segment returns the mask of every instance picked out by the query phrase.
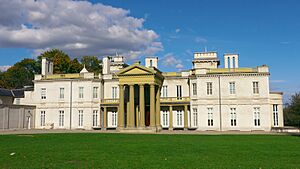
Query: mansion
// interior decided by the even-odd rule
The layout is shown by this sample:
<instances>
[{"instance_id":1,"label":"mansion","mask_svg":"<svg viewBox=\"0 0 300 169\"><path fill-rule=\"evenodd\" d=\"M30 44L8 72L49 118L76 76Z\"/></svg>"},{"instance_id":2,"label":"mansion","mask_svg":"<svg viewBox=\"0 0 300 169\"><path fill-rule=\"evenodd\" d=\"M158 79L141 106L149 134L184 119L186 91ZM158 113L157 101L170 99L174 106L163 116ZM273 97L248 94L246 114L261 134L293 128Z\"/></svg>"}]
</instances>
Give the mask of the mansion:
<instances>
[{"instance_id":1,"label":"mansion","mask_svg":"<svg viewBox=\"0 0 300 169\"><path fill-rule=\"evenodd\" d=\"M126 64L122 56L103 57L102 72L98 75L88 72L84 67L80 73L70 74L53 74L53 63L44 58L42 60L42 70L40 75L35 75L33 91L25 91L24 98L18 99L18 104L36 106L34 121L34 129L78 129L97 130L138 131L185 130L214 131L228 131L232 130L247 131L271 131L272 128L283 127L283 115L282 92L270 92L269 79L270 74L268 66L264 65L253 68L239 68L239 54L224 54L224 68L220 68L220 61L216 52L196 52L192 61L193 67L189 70L178 72L161 72L158 66L158 57L145 57L145 65L141 65L139 61L131 65Z\"/></svg>"}]
</instances>

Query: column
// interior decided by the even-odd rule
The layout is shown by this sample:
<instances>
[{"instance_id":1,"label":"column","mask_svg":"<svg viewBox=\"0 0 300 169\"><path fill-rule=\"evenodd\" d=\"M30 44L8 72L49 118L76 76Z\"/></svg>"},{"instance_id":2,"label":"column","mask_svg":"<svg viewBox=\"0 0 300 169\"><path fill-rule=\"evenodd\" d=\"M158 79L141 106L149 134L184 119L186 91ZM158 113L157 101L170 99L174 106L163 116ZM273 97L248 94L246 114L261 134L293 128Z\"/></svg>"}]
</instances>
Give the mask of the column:
<instances>
[{"instance_id":1,"label":"column","mask_svg":"<svg viewBox=\"0 0 300 169\"><path fill-rule=\"evenodd\" d=\"M238 56L239 55L235 56L235 68L238 68L239 66L238 60Z\"/></svg>"},{"instance_id":2,"label":"column","mask_svg":"<svg viewBox=\"0 0 300 169\"><path fill-rule=\"evenodd\" d=\"M156 127L161 127L160 118L160 88L158 85L156 96Z\"/></svg>"},{"instance_id":3,"label":"column","mask_svg":"<svg viewBox=\"0 0 300 169\"><path fill-rule=\"evenodd\" d=\"M155 127L155 86L154 84L150 84L150 127Z\"/></svg>"},{"instance_id":4,"label":"column","mask_svg":"<svg viewBox=\"0 0 300 169\"><path fill-rule=\"evenodd\" d=\"M107 127L107 107L104 107L103 116L103 129L104 131Z\"/></svg>"},{"instance_id":5,"label":"column","mask_svg":"<svg viewBox=\"0 0 300 169\"><path fill-rule=\"evenodd\" d=\"M140 115L140 119L139 123L140 122L139 126L141 127L145 127L145 107L144 92L144 84L142 84L139 86L140 96L139 94L139 99Z\"/></svg>"},{"instance_id":6,"label":"column","mask_svg":"<svg viewBox=\"0 0 300 169\"><path fill-rule=\"evenodd\" d=\"M170 104L169 109L169 130L172 130L173 128L173 116L172 107Z\"/></svg>"},{"instance_id":7,"label":"column","mask_svg":"<svg viewBox=\"0 0 300 169\"><path fill-rule=\"evenodd\" d=\"M228 56L224 56L225 68L228 68Z\"/></svg>"},{"instance_id":8,"label":"column","mask_svg":"<svg viewBox=\"0 0 300 169\"><path fill-rule=\"evenodd\" d=\"M184 129L188 129L188 113L187 110L188 112L188 107L186 104L184 107Z\"/></svg>"},{"instance_id":9,"label":"column","mask_svg":"<svg viewBox=\"0 0 300 169\"><path fill-rule=\"evenodd\" d=\"M135 113L134 106L134 86L132 83L129 87L131 88L129 88L130 92L129 90L130 93L129 98L130 96L129 103L130 101L129 106L130 107L129 110L130 110L129 113L129 121L128 125L129 123L128 127L134 127L134 111Z\"/></svg>"},{"instance_id":10,"label":"column","mask_svg":"<svg viewBox=\"0 0 300 169\"><path fill-rule=\"evenodd\" d=\"M118 127L120 128L124 128L124 85L119 85L119 101L118 116Z\"/></svg>"}]
</instances>

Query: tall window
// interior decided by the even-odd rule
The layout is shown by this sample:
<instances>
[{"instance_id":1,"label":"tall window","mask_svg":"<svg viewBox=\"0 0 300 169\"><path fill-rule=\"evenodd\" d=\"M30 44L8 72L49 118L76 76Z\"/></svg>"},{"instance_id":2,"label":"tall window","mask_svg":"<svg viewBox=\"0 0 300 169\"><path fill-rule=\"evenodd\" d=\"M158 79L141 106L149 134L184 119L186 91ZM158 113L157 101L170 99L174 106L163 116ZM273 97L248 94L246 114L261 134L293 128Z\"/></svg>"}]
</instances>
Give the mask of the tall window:
<instances>
[{"instance_id":1,"label":"tall window","mask_svg":"<svg viewBox=\"0 0 300 169\"><path fill-rule=\"evenodd\" d=\"M64 125L64 112L65 111L61 110L59 112L59 127L63 127Z\"/></svg>"},{"instance_id":2,"label":"tall window","mask_svg":"<svg viewBox=\"0 0 300 169\"><path fill-rule=\"evenodd\" d=\"M230 94L236 94L236 89L235 82L230 82L229 85L230 90Z\"/></svg>"},{"instance_id":3,"label":"tall window","mask_svg":"<svg viewBox=\"0 0 300 169\"><path fill-rule=\"evenodd\" d=\"M113 127L117 126L117 112L113 111L112 114L112 125Z\"/></svg>"},{"instance_id":4,"label":"tall window","mask_svg":"<svg viewBox=\"0 0 300 169\"><path fill-rule=\"evenodd\" d=\"M60 99L64 99L64 88L60 88L59 91L59 97Z\"/></svg>"},{"instance_id":5,"label":"tall window","mask_svg":"<svg viewBox=\"0 0 300 169\"><path fill-rule=\"evenodd\" d=\"M208 112L208 126L213 126L213 108L207 108Z\"/></svg>"},{"instance_id":6,"label":"tall window","mask_svg":"<svg viewBox=\"0 0 300 169\"><path fill-rule=\"evenodd\" d=\"M46 88L41 88L41 99L46 99Z\"/></svg>"},{"instance_id":7,"label":"tall window","mask_svg":"<svg viewBox=\"0 0 300 169\"><path fill-rule=\"evenodd\" d=\"M40 118L40 126L45 126L45 111L41 111Z\"/></svg>"},{"instance_id":8,"label":"tall window","mask_svg":"<svg viewBox=\"0 0 300 169\"><path fill-rule=\"evenodd\" d=\"M197 83L193 83L192 86L193 92L192 92L194 96L197 95Z\"/></svg>"},{"instance_id":9,"label":"tall window","mask_svg":"<svg viewBox=\"0 0 300 169\"><path fill-rule=\"evenodd\" d=\"M98 87L93 87L93 98L98 98Z\"/></svg>"},{"instance_id":10,"label":"tall window","mask_svg":"<svg viewBox=\"0 0 300 169\"><path fill-rule=\"evenodd\" d=\"M273 116L274 124L273 122L274 126L274 127L278 127L279 125L279 123L278 116L279 118L278 113L278 106L279 105L275 104L273 106Z\"/></svg>"},{"instance_id":11,"label":"tall window","mask_svg":"<svg viewBox=\"0 0 300 169\"><path fill-rule=\"evenodd\" d=\"M99 126L98 125L98 110L93 110L93 127Z\"/></svg>"},{"instance_id":12,"label":"tall window","mask_svg":"<svg viewBox=\"0 0 300 169\"><path fill-rule=\"evenodd\" d=\"M112 87L112 97L113 99L117 98L117 87Z\"/></svg>"},{"instance_id":13,"label":"tall window","mask_svg":"<svg viewBox=\"0 0 300 169\"><path fill-rule=\"evenodd\" d=\"M193 108L193 126L198 126L198 119L197 108Z\"/></svg>"},{"instance_id":14,"label":"tall window","mask_svg":"<svg viewBox=\"0 0 300 169\"><path fill-rule=\"evenodd\" d=\"M181 110L177 110L177 112L176 121L178 126L182 126L183 124L183 111Z\"/></svg>"},{"instance_id":15,"label":"tall window","mask_svg":"<svg viewBox=\"0 0 300 169\"><path fill-rule=\"evenodd\" d=\"M259 94L259 83L257 82L253 82L253 94Z\"/></svg>"},{"instance_id":16,"label":"tall window","mask_svg":"<svg viewBox=\"0 0 300 169\"><path fill-rule=\"evenodd\" d=\"M84 92L83 94L84 88L83 87L79 87L79 98L83 98L84 96Z\"/></svg>"},{"instance_id":17,"label":"tall window","mask_svg":"<svg viewBox=\"0 0 300 169\"><path fill-rule=\"evenodd\" d=\"M254 107L254 126L260 126L260 108L258 107Z\"/></svg>"},{"instance_id":18,"label":"tall window","mask_svg":"<svg viewBox=\"0 0 300 169\"><path fill-rule=\"evenodd\" d=\"M78 120L79 118L78 125L79 127L83 127L83 110L79 110L78 113L79 117Z\"/></svg>"},{"instance_id":19,"label":"tall window","mask_svg":"<svg viewBox=\"0 0 300 169\"><path fill-rule=\"evenodd\" d=\"M231 126L236 126L237 125L237 121L236 108L230 108L230 112Z\"/></svg>"},{"instance_id":20,"label":"tall window","mask_svg":"<svg viewBox=\"0 0 300 169\"><path fill-rule=\"evenodd\" d=\"M177 99L182 99L182 86L181 85L177 85Z\"/></svg>"},{"instance_id":21,"label":"tall window","mask_svg":"<svg viewBox=\"0 0 300 169\"><path fill-rule=\"evenodd\" d=\"M168 126L168 112L165 110L163 110L162 115L162 125L164 126Z\"/></svg>"},{"instance_id":22,"label":"tall window","mask_svg":"<svg viewBox=\"0 0 300 169\"><path fill-rule=\"evenodd\" d=\"M212 82L207 82L207 95L212 95Z\"/></svg>"},{"instance_id":23,"label":"tall window","mask_svg":"<svg viewBox=\"0 0 300 169\"><path fill-rule=\"evenodd\" d=\"M167 87L169 86L162 86L162 97L168 97Z\"/></svg>"}]
</instances>

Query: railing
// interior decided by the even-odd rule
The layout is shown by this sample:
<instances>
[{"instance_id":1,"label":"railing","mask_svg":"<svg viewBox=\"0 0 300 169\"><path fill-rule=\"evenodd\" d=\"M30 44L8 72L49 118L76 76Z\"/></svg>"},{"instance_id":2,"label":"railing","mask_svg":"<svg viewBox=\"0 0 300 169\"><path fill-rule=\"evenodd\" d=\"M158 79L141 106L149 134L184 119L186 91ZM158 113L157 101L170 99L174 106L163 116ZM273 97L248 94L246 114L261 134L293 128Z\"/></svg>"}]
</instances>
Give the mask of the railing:
<instances>
[{"instance_id":1,"label":"railing","mask_svg":"<svg viewBox=\"0 0 300 169\"><path fill-rule=\"evenodd\" d=\"M107 99L101 99L101 104L118 104L119 102L119 98L111 98Z\"/></svg>"},{"instance_id":2,"label":"railing","mask_svg":"<svg viewBox=\"0 0 300 169\"><path fill-rule=\"evenodd\" d=\"M160 101L163 102L190 102L190 98L188 97L161 97Z\"/></svg>"},{"instance_id":3,"label":"railing","mask_svg":"<svg viewBox=\"0 0 300 169\"><path fill-rule=\"evenodd\" d=\"M239 73L256 73L258 70L255 68L215 68L211 69L208 69L208 72L206 73L230 73L234 72Z\"/></svg>"}]
</instances>

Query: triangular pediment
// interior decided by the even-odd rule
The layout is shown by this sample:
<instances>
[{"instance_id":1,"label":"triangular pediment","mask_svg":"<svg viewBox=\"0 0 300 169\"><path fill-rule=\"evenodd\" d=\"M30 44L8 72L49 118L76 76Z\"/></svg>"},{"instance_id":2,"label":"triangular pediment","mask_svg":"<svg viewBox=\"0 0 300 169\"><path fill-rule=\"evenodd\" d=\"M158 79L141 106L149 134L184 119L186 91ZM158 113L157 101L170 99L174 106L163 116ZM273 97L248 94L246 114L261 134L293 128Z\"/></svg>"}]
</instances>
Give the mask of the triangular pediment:
<instances>
[{"instance_id":1,"label":"triangular pediment","mask_svg":"<svg viewBox=\"0 0 300 169\"><path fill-rule=\"evenodd\" d=\"M155 74L155 71L152 69L139 65L132 65L122 70L117 73L118 76L127 75L137 75L141 74L139 75L150 74Z\"/></svg>"}]
</instances>

